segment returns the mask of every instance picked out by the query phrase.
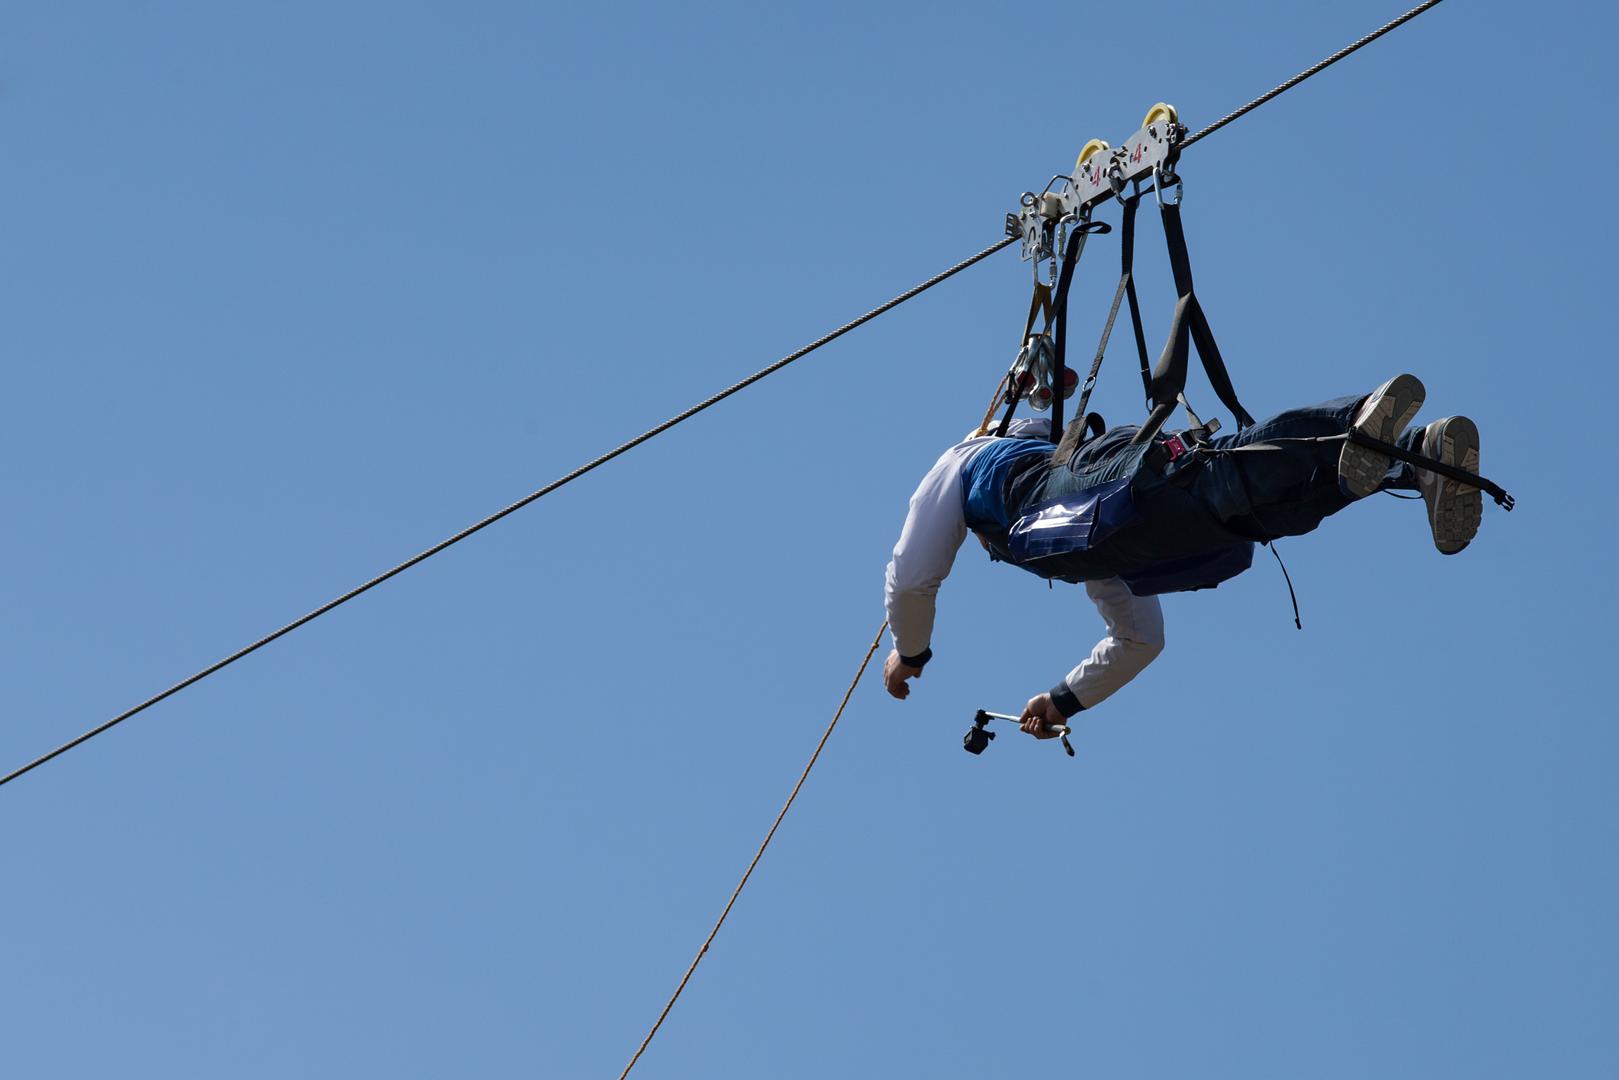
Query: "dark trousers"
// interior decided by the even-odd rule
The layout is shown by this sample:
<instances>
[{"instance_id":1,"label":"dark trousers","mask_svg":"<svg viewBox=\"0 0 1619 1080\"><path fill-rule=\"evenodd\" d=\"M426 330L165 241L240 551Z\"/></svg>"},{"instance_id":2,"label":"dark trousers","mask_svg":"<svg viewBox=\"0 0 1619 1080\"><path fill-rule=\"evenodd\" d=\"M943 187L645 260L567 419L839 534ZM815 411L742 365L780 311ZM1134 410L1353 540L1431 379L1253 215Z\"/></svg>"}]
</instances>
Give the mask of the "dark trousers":
<instances>
[{"instance_id":1,"label":"dark trousers","mask_svg":"<svg viewBox=\"0 0 1619 1080\"><path fill-rule=\"evenodd\" d=\"M1209 458L1188 489L1233 533L1258 541L1308 533L1351 501L1338 487L1338 465L1342 442L1313 443L1288 441L1343 435L1365 397L1359 394L1282 412L1240 433L1213 438ZM1383 488L1415 490L1415 475L1410 465L1395 461L1384 481ZM1413 426L1400 436L1398 446L1419 453L1422 426ZM1274 448L1221 453L1261 443Z\"/></svg>"}]
</instances>

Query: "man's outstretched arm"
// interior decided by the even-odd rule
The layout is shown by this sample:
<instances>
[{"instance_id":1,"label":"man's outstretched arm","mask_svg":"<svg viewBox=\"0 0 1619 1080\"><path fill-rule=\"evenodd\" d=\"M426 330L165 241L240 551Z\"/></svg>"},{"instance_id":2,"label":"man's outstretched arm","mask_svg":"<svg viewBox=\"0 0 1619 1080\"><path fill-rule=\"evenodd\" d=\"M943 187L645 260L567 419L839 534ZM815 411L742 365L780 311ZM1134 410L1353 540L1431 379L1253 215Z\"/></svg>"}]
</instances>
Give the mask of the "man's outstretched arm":
<instances>
[{"instance_id":1,"label":"man's outstretched arm","mask_svg":"<svg viewBox=\"0 0 1619 1080\"><path fill-rule=\"evenodd\" d=\"M919 676L930 657L938 588L950 571L959 548L968 533L963 505L963 469L977 451L999 436L972 434L942 454L911 496L907 517L886 572L885 602L895 646L884 666L885 685L891 695L902 700L908 695L907 679ZM1017 438L1047 438L1050 425L1049 417L1018 419L1009 424L1007 436Z\"/></svg>"},{"instance_id":2,"label":"man's outstretched arm","mask_svg":"<svg viewBox=\"0 0 1619 1080\"><path fill-rule=\"evenodd\" d=\"M1059 725L1081 710L1095 707L1138 675L1163 649L1165 640L1162 610L1157 597L1135 597L1121 579L1086 582L1086 590L1106 623L1107 633L1088 656L1049 692L1032 697L1023 713L1024 730L1036 733L1042 725Z\"/></svg>"},{"instance_id":3,"label":"man's outstretched arm","mask_svg":"<svg viewBox=\"0 0 1619 1080\"><path fill-rule=\"evenodd\" d=\"M911 498L905 522L885 574L885 605L895 646L884 666L885 687L892 696L902 699L910 692L906 680L918 676L932 654L930 649L939 586L951 570L956 554L968 531L963 513L961 470L966 456L959 446L945 453L925 476Z\"/></svg>"}]
</instances>

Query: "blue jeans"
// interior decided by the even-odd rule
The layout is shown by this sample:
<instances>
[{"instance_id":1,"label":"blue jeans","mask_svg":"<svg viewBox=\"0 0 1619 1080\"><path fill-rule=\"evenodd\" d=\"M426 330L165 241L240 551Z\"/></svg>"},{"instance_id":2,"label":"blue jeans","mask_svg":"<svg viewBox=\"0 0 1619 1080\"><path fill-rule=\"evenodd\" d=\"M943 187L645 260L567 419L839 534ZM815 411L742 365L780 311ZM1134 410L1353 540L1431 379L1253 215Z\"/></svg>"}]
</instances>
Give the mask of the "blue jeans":
<instances>
[{"instance_id":1,"label":"blue jeans","mask_svg":"<svg viewBox=\"0 0 1619 1080\"><path fill-rule=\"evenodd\" d=\"M1339 489L1337 464L1342 442L1315 443L1285 441L1345 434L1365 395L1353 395L1279 413L1242 432L1212 439L1209 459L1188 489L1232 532L1257 542L1307 533L1352 501ZM1413 467L1395 461L1383 483L1383 489L1416 489ZM1415 425L1401 435L1398 446L1419 453L1423 428ZM1275 449L1225 453L1219 451L1274 441Z\"/></svg>"}]
</instances>

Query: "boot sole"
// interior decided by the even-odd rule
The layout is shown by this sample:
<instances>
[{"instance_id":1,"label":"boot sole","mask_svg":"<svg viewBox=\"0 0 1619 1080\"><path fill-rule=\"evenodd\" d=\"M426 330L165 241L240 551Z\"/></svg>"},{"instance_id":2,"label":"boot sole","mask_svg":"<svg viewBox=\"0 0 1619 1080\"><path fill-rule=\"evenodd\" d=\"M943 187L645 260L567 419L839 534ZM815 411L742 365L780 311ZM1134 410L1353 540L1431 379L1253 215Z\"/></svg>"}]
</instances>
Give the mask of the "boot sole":
<instances>
[{"instance_id":1,"label":"boot sole","mask_svg":"<svg viewBox=\"0 0 1619 1080\"><path fill-rule=\"evenodd\" d=\"M1477 534L1482 518L1482 494L1479 489L1444 477L1438 477L1438 490L1430 509L1430 519L1435 545L1442 554L1451 555L1462 551ZM1476 425L1467 417L1453 417L1447 421L1439 433L1438 460L1478 474L1480 455L1480 439Z\"/></svg>"},{"instance_id":2,"label":"boot sole","mask_svg":"<svg viewBox=\"0 0 1619 1080\"><path fill-rule=\"evenodd\" d=\"M1351 427L1383 442L1394 443L1425 401L1425 387L1414 375L1402 374L1380 387ZM1391 460L1387 455L1352 442L1346 442L1340 451L1339 470L1340 486L1349 497L1356 499L1364 498L1378 490L1391 467Z\"/></svg>"}]
</instances>

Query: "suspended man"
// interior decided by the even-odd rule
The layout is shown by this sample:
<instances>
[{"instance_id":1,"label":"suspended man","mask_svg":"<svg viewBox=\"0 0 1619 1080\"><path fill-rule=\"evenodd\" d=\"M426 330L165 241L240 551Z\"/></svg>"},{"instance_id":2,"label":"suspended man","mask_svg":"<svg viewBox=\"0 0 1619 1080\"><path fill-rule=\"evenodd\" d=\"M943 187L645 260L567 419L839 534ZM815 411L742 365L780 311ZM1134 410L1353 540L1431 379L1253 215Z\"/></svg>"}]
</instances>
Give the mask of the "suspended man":
<instances>
[{"instance_id":1,"label":"suspended man","mask_svg":"<svg viewBox=\"0 0 1619 1080\"><path fill-rule=\"evenodd\" d=\"M1011 563L1045 578L1083 584L1106 624L1106 637L1063 680L1029 700L1021 718L1022 730L1043 738L1079 711L1099 705L1144 669L1165 646L1160 593L1212 587L1250 566L1254 544L1311 532L1328 516L1380 490L1416 490L1424 501L1434 544L1443 555L1458 554L1475 537L1483 513L1480 489L1353 440L1352 432L1472 475L1478 472L1479 435L1471 419L1453 415L1407 431L1426 395L1418 378L1402 373L1366 396L1351 396L1285 412L1231 436L1211 437L1200 427L1138 442L1135 426L1120 426L1095 434L1100 425L1081 416L1070 425L1054 451L1046 418L1014 421L1002 436L975 434L945 451L917 487L886 574L886 604L895 645L884 666L885 689L900 700L930 660L937 592L969 530L997 561Z\"/></svg>"}]
</instances>

